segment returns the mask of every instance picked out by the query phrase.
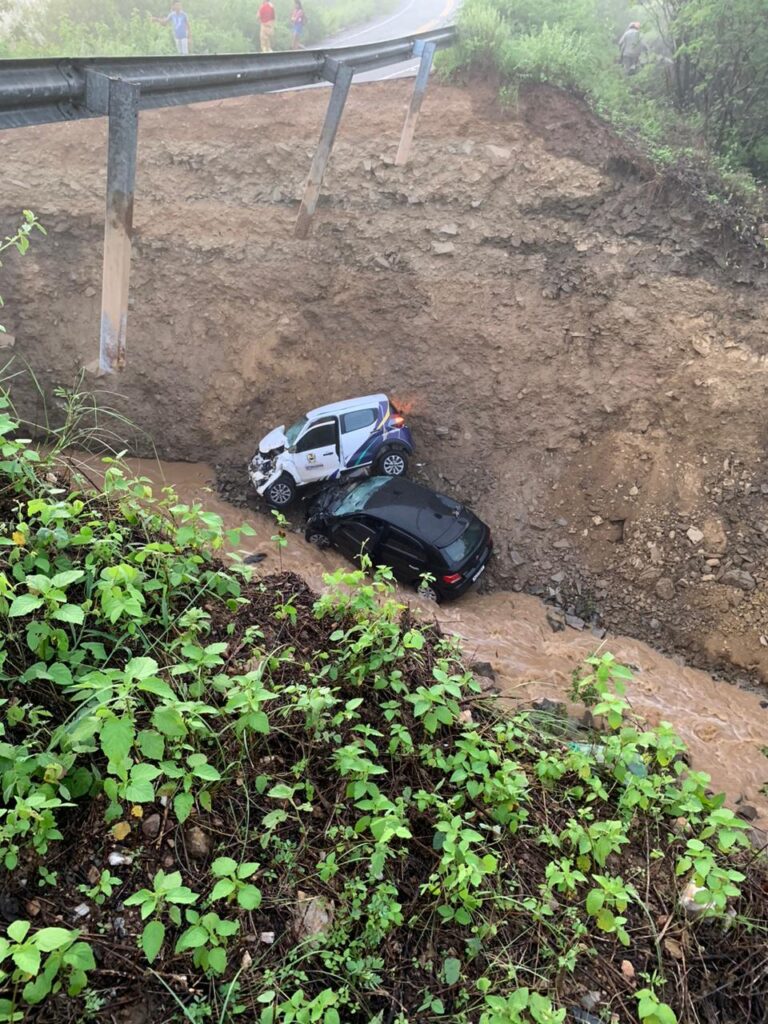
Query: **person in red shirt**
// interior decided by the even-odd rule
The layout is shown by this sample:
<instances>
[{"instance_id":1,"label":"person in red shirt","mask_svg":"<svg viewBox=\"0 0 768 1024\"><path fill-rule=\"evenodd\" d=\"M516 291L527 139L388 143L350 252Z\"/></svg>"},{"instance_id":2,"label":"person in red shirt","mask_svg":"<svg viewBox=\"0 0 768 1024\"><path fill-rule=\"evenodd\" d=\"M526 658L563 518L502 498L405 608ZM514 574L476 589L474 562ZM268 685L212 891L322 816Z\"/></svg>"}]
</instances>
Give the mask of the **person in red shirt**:
<instances>
[{"instance_id":1,"label":"person in red shirt","mask_svg":"<svg viewBox=\"0 0 768 1024\"><path fill-rule=\"evenodd\" d=\"M275 10L271 0L266 0L261 5L259 12L259 19L261 28L260 35L260 45L262 53L272 53L272 38L274 33L275 23Z\"/></svg>"}]
</instances>

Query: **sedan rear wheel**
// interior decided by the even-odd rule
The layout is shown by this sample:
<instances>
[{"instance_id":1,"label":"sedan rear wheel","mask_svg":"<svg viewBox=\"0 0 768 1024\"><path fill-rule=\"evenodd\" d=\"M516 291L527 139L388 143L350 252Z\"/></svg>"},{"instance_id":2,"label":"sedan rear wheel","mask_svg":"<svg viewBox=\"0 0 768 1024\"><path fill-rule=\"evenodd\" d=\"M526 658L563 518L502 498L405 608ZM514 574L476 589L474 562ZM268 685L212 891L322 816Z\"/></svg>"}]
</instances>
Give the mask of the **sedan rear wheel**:
<instances>
[{"instance_id":1,"label":"sedan rear wheel","mask_svg":"<svg viewBox=\"0 0 768 1024\"><path fill-rule=\"evenodd\" d=\"M408 463L407 456L402 452L395 450L391 450L381 455L376 464L377 471L381 474L391 477L398 477L403 476L407 473Z\"/></svg>"},{"instance_id":2,"label":"sedan rear wheel","mask_svg":"<svg viewBox=\"0 0 768 1024\"><path fill-rule=\"evenodd\" d=\"M431 585L423 584L418 587L418 594L427 601L435 604L439 603L439 597L437 591Z\"/></svg>"},{"instance_id":3,"label":"sedan rear wheel","mask_svg":"<svg viewBox=\"0 0 768 1024\"><path fill-rule=\"evenodd\" d=\"M288 473L283 473L267 490L265 494L266 499L270 506L280 509L288 507L292 502L295 496L296 489L294 481Z\"/></svg>"}]
</instances>

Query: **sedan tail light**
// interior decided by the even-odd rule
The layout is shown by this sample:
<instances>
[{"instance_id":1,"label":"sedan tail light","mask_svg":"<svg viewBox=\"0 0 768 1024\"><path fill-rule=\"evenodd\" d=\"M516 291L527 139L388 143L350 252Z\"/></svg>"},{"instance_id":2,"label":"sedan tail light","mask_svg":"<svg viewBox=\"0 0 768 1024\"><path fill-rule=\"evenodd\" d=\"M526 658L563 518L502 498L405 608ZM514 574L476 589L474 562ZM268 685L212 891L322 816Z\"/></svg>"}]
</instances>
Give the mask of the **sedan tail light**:
<instances>
[{"instance_id":1,"label":"sedan tail light","mask_svg":"<svg viewBox=\"0 0 768 1024\"><path fill-rule=\"evenodd\" d=\"M447 585L452 585L457 583L462 580L462 575L459 573L455 573L451 574L445 575L442 578L442 582Z\"/></svg>"},{"instance_id":2,"label":"sedan tail light","mask_svg":"<svg viewBox=\"0 0 768 1024\"><path fill-rule=\"evenodd\" d=\"M390 415L390 422L392 426L398 428L404 426L404 417L398 414Z\"/></svg>"}]
</instances>

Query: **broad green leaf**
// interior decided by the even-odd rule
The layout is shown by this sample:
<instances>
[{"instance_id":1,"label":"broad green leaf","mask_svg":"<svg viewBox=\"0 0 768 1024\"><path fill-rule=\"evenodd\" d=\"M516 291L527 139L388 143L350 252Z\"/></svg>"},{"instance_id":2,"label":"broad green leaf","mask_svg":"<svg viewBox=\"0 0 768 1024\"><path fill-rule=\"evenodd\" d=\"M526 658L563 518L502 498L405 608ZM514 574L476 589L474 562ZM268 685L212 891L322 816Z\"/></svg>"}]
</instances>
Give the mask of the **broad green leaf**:
<instances>
[{"instance_id":1,"label":"broad green leaf","mask_svg":"<svg viewBox=\"0 0 768 1024\"><path fill-rule=\"evenodd\" d=\"M74 624L82 624L85 616L82 608L76 605L70 604L65 604L52 613L52 618Z\"/></svg>"},{"instance_id":2,"label":"broad green leaf","mask_svg":"<svg viewBox=\"0 0 768 1024\"><path fill-rule=\"evenodd\" d=\"M24 939L28 933L31 925L29 921L23 920L16 920L9 925L7 929L7 933L10 939L17 943L23 942Z\"/></svg>"},{"instance_id":3,"label":"broad green leaf","mask_svg":"<svg viewBox=\"0 0 768 1024\"><path fill-rule=\"evenodd\" d=\"M147 657L137 657L130 660L126 665L124 670L126 678L130 680L143 680L157 673L158 669L158 664L154 659Z\"/></svg>"},{"instance_id":4,"label":"broad green leaf","mask_svg":"<svg viewBox=\"0 0 768 1024\"><path fill-rule=\"evenodd\" d=\"M175 952L180 953L190 949L198 948L205 945L208 941L208 932L202 926L196 925L189 928L184 932L176 943Z\"/></svg>"},{"instance_id":5,"label":"broad green leaf","mask_svg":"<svg viewBox=\"0 0 768 1024\"><path fill-rule=\"evenodd\" d=\"M28 615L39 608L44 604L43 599L31 594L25 594L14 599L8 613L9 617L18 617Z\"/></svg>"},{"instance_id":6,"label":"broad green leaf","mask_svg":"<svg viewBox=\"0 0 768 1024\"><path fill-rule=\"evenodd\" d=\"M34 939L35 943L42 952L51 952L60 949L64 946L72 942L78 933L59 927L50 927L42 929L35 934Z\"/></svg>"},{"instance_id":7,"label":"broad green leaf","mask_svg":"<svg viewBox=\"0 0 768 1024\"><path fill-rule=\"evenodd\" d=\"M164 941L165 935L165 927L160 921L152 921L145 926L141 938L141 942L142 948L149 963L153 963L159 953Z\"/></svg>"},{"instance_id":8,"label":"broad green leaf","mask_svg":"<svg viewBox=\"0 0 768 1024\"><path fill-rule=\"evenodd\" d=\"M65 962L84 971L94 970L96 966L94 955L91 946L85 942L77 942L65 955Z\"/></svg>"},{"instance_id":9,"label":"broad green leaf","mask_svg":"<svg viewBox=\"0 0 768 1024\"><path fill-rule=\"evenodd\" d=\"M176 795L173 802L174 808L174 812L179 823L184 823L189 816L194 805L194 796L190 793L183 792Z\"/></svg>"},{"instance_id":10,"label":"broad green leaf","mask_svg":"<svg viewBox=\"0 0 768 1024\"><path fill-rule=\"evenodd\" d=\"M605 907L599 911L596 919L597 927L604 931L609 932L614 931L615 925L615 917L613 913Z\"/></svg>"},{"instance_id":11,"label":"broad green leaf","mask_svg":"<svg viewBox=\"0 0 768 1024\"><path fill-rule=\"evenodd\" d=\"M601 891L597 889L592 889L587 897L586 904L587 913L594 917L598 913L604 904L605 894Z\"/></svg>"},{"instance_id":12,"label":"broad green leaf","mask_svg":"<svg viewBox=\"0 0 768 1024\"><path fill-rule=\"evenodd\" d=\"M181 714L175 707L167 706L163 706L156 709L152 717L152 723L156 729L168 738L182 738L186 736L188 730Z\"/></svg>"},{"instance_id":13,"label":"broad green leaf","mask_svg":"<svg viewBox=\"0 0 768 1024\"><path fill-rule=\"evenodd\" d=\"M239 892L237 898L238 903L244 910L252 911L256 909L261 905L262 897L261 891L256 887L252 885L245 885Z\"/></svg>"},{"instance_id":14,"label":"broad green leaf","mask_svg":"<svg viewBox=\"0 0 768 1024\"><path fill-rule=\"evenodd\" d=\"M211 871L216 877L220 877L233 874L236 872L238 865L234 859L229 857L220 857L215 859L211 865Z\"/></svg>"},{"instance_id":15,"label":"broad green leaf","mask_svg":"<svg viewBox=\"0 0 768 1024\"><path fill-rule=\"evenodd\" d=\"M267 796L275 799L290 800L294 794L294 787L280 783L272 787L267 794Z\"/></svg>"},{"instance_id":16,"label":"broad green leaf","mask_svg":"<svg viewBox=\"0 0 768 1024\"><path fill-rule=\"evenodd\" d=\"M173 703L177 699L172 687L161 679L157 678L149 678L138 681L138 688L142 692L151 693Z\"/></svg>"},{"instance_id":17,"label":"broad green leaf","mask_svg":"<svg viewBox=\"0 0 768 1024\"><path fill-rule=\"evenodd\" d=\"M68 570L57 574L50 580L53 587L61 589L65 589L72 584L81 580L85 576L85 572L81 570Z\"/></svg>"},{"instance_id":18,"label":"broad green leaf","mask_svg":"<svg viewBox=\"0 0 768 1024\"><path fill-rule=\"evenodd\" d=\"M135 732L132 720L128 718L118 718L114 716L105 720L101 727L100 734L100 741L102 750L112 764L122 764L129 756L133 744Z\"/></svg>"},{"instance_id":19,"label":"broad green leaf","mask_svg":"<svg viewBox=\"0 0 768 1024\"><path fill-rule=\"evenodd\" d=\"M208 955L208 966L210 970L217 974L223 974L227 966L227 959L225 949L218 947L211 950Z\"/></svg>"},{"instance_id":20,"label":"broad green leaf","mask_svg":"<svg viewBox=\"0 0 768 1024\"><path fill-rule=\"evenodd\" d=\"M164 737L154 730L142 730L138 736L138 746L142 754L149 759L160 761L164 757L165 747Z\"/></svg>"},{"instance_id":21,"label":"broad green leaf","mask_svg":"<svg viewBox=\"0 0 768 1024\"><path fill-rule=\"evenodd\" d=\"M20 947L12 953L12 959L15 965L27 975L35 976L39 972L41 957L40 950L34 946L30 945Z\"/></svg>"},{"instance_id":22,"label":"broad green leaf","mask_svg":"<svg viewBox=\"0 0 768 1024\"><path fill-rule=\"evenodd\" d=\"M211 901L216 901L228 898L235 891L236 887L235 883L231 879L223 878L217 882L212 891L210 897Z\"/></svg>"}]
</instances>

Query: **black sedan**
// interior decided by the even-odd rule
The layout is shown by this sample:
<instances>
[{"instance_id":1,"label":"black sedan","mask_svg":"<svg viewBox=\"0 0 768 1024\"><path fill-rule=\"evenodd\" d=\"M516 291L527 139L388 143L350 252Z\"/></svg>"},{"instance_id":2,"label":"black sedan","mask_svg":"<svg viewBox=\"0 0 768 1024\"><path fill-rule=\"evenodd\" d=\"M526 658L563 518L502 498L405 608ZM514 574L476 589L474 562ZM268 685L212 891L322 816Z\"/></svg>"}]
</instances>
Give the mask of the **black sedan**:
<instances>
[{"instance_id":1,"label":"black sedan","mask_svg":"<svg viewBox=\"0 0 768 1024\"><path fill-rule=\"evenodd\" d=\"M482 575L491 556L493 545L489 528L464 506L452 499L406 479L376 476L352 485L327 489L310 504L305 536L308 541L323 547L333 546L352 560L359 560L362 551L377 565L389 565L400 582L415 585L431 599L442 600L458 597L471 587ZM421 582L425 573L434 579L427 584Z\"/></svg>"}]
</instances>

